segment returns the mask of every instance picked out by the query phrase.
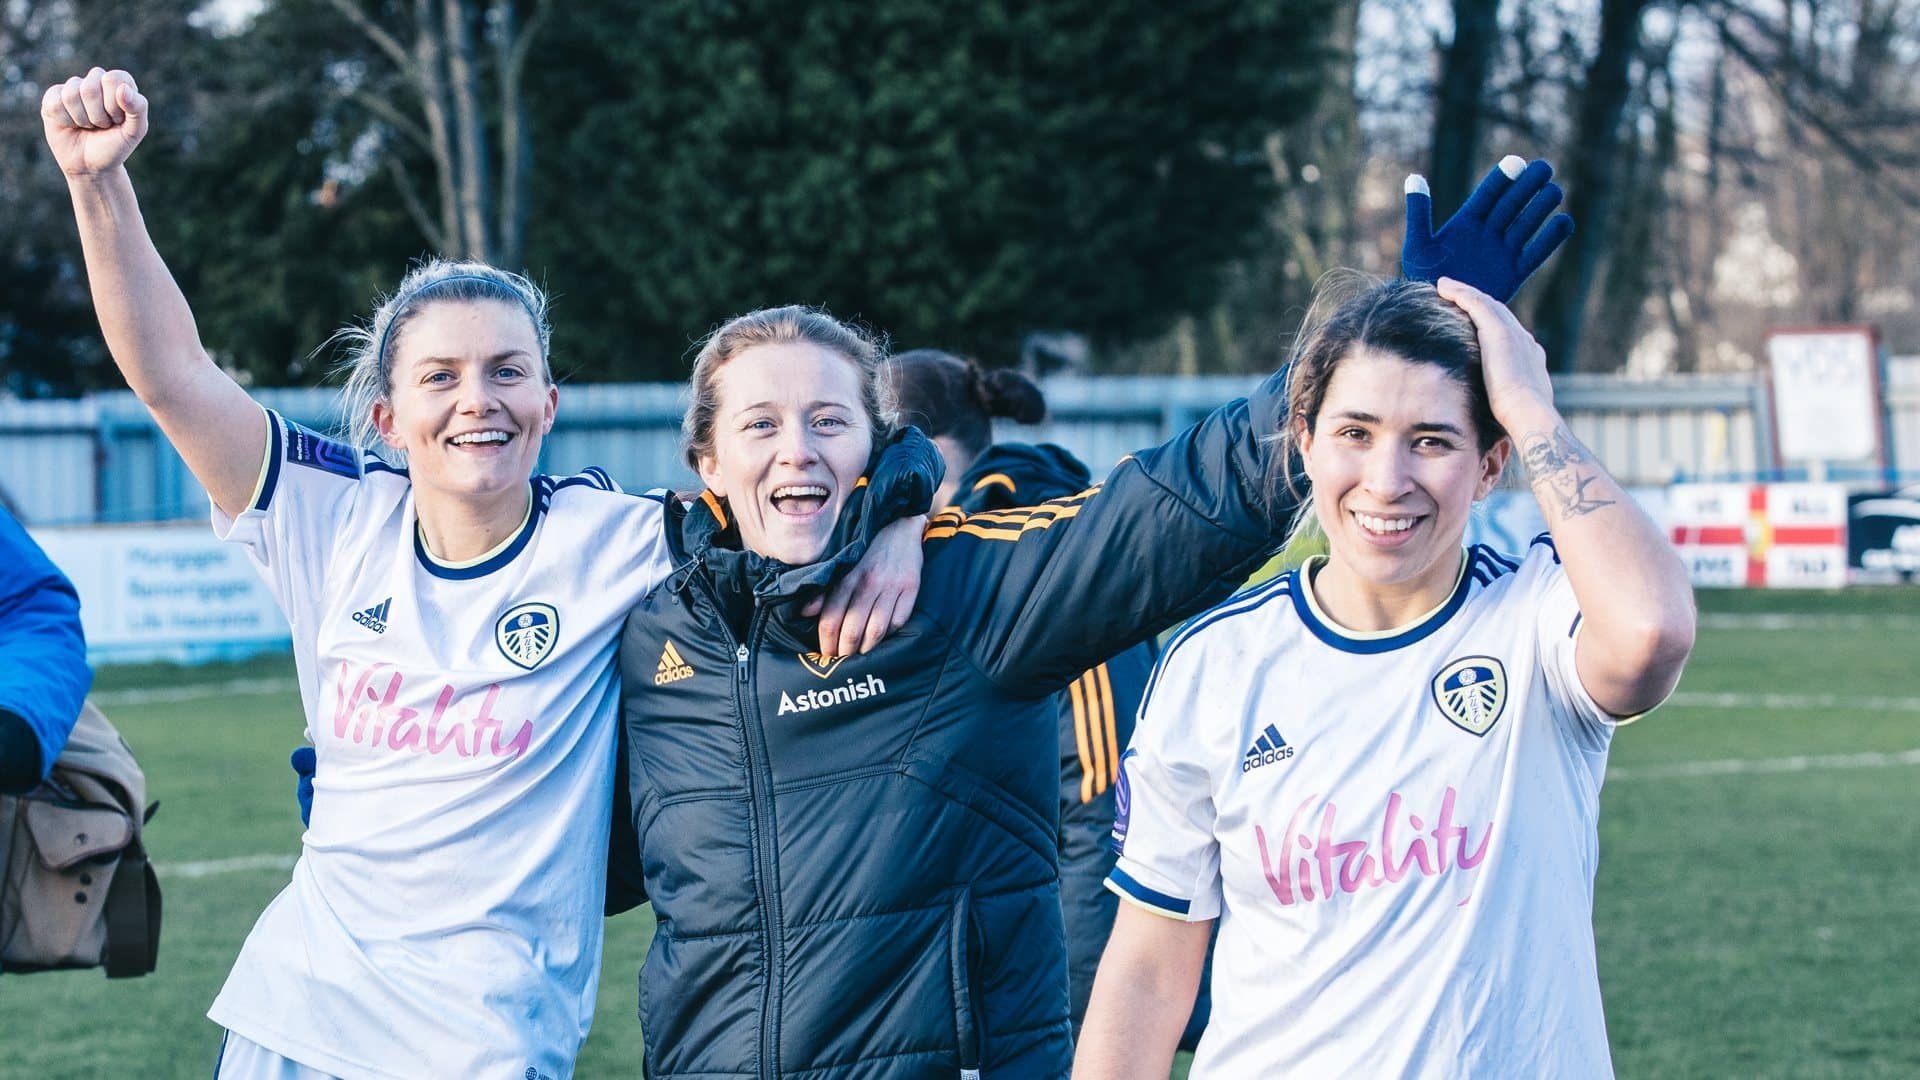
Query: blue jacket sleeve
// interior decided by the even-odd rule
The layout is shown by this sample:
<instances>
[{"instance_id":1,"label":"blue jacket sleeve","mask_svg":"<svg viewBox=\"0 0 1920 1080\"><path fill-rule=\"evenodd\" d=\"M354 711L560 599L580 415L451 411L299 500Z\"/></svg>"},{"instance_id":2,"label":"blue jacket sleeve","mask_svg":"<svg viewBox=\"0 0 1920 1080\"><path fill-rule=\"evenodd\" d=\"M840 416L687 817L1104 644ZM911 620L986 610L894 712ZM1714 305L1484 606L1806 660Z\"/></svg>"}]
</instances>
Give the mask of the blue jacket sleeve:
<instances>
[{"instance_id":1,"label":"blue jacket sleeve","mask_svg":"<svg viewBox=\"0 0 1920 1080\"><path fill-rule=\"evenodd\" d=\"M10 790L25 790L42 780L66 743L92 681L79 616L79 601L72 586L12 517L0 512L0 658L0 728L10 728L17 745L0 734L0 745L16 745L16 751L0 762L0 782ZM22 750L36 751L36 761L22 761Z\"/></svg>"},{"instance_id":2,"label":"blue jacket sleeve","mask_svg":"<svg viewBox=\"0 0 1920 1080\"><path fill-rule=\"evenodd\" d=\"M948 630L989 677L1008 691L1039 696L1062 688L1087 669L1226 597L1283 541L1299 503L1285 479L1276 439L1284 403L1284 372L1268 378L1250 397L1233 401L1162 445L1122 459L1104 481L1078 494L1028 508L973 514L945 511L930 520L921 607Z\"/></svg>"}]
</instances>

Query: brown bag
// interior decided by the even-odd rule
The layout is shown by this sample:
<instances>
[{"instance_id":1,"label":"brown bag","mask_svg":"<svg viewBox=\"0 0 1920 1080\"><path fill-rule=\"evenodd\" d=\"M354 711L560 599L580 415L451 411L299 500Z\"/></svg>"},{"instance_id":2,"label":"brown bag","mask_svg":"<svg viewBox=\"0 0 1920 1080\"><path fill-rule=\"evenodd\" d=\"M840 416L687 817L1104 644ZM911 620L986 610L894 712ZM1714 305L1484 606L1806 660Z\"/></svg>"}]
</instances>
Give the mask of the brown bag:
<instances>
[{"instance_id":1,"label":"brown bag","mask_svg":"<svg viewBox=\"0 0 1920 1080\"><path fill-rule=\"evenodd\" d=\"M104 966L109 979L143 975L155 970L162 898L143 844L143 828L153 809L145 807L145 780L132 752L104 716L88 701L48 779L24 796L0 796L0 971L11 973Z\"/></svg>"}]
</instances>

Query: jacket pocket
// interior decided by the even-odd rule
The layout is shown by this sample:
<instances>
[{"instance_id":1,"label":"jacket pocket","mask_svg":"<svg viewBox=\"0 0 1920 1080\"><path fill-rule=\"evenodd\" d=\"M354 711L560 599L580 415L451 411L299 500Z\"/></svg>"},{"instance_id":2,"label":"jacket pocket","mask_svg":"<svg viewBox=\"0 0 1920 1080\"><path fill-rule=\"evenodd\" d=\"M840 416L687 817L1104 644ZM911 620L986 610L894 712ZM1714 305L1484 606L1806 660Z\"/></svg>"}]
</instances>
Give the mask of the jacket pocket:
<instances>
[{"instance_id":1,"label":"jacket pocket","mask_svg":"<svg viewBox=\"0 0 1920 1080\"><path fill-rule=\"evenodd\" d=\"M949 925L949 957L958 1050L958 1061L961 1080L980 1080L984 1038L973 962L977 952L974 941L970 891L963 887L955 891L952 898Z\"/></svg>"}]
</instances>

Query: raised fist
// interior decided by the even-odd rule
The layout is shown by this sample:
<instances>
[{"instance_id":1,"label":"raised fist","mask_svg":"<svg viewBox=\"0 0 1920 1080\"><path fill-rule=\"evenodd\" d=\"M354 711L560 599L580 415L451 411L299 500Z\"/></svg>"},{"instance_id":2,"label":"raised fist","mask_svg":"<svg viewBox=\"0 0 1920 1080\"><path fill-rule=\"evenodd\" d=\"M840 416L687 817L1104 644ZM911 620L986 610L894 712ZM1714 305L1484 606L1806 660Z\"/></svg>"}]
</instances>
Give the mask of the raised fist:
<instances>
[{"instance_id":1,"label":"raised fist","mask_svg":"<svg viewBox=\"0 0 1920 1080\"><path fill-rule=\"evenodd\" d=\"M131 75L121 70L108 71L95 67L83 77L70 78L64 83L49 87L42 99L41 115L47 140L62 171L70 177L94 176L109 172L123 164L148 131L148 100L140 93Z\"/></svg>"}]
</instances>

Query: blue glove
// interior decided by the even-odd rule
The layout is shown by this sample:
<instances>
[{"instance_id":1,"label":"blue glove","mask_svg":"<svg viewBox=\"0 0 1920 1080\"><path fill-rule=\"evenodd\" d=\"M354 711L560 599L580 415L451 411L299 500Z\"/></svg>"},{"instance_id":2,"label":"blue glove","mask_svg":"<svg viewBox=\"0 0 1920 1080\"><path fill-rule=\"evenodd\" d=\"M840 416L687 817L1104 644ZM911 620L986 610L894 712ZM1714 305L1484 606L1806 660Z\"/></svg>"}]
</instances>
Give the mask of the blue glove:
<instances>
[{"instance_id":1,"label":"blue glove","mask_svg":"<svg viewBox=\"0 0 1920 1080\"><path fill-rule=\"evenodd\" d=\"M1564 198L1561 188L1550 182L1553 170L1544 159L1527 163L1509 154L1482 181L1460 208L1436 233L1433 228L1431 195L1424 177L1410 174L1406 182L1406 233L1401 258L1403 277L1432 283L1444 275L1473 286L1503 303L1510 301L1530 275L1574 232L1574 222L1568 214L1552 214Z\"/></svg>"},{"instance_id":2,"label":"blue glove","mask_svg":"<svg viewBox=\"0 0 1920 1080\"><path fill-rule=\"evenodd\" d=\"M300 815L303 825L310 825L310 819L314 794L314 785L313 781L316 769L316 755L313 746L301 746L292 753L290 763L297 776L296 795Z\"/></svg>"}]
</instances>

